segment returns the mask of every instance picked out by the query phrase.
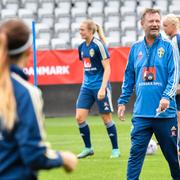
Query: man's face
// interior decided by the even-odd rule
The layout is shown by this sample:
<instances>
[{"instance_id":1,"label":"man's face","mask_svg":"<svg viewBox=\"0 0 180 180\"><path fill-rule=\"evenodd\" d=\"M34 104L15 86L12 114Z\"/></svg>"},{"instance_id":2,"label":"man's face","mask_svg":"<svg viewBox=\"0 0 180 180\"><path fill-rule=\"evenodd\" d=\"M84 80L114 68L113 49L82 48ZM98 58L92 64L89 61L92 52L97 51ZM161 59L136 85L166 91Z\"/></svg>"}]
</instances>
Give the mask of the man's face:
<instances>
[{"instance_id":1,"label":"man's face","mask_svg":"<svg viewBox=\"0 0 180 180\"><path fill-rule=\"evenodd\" d=\"M163 21L163 29L166 34L166 35L171 36L172 36L173 32L175 27L174 26L169 20L165 19Z\"/></svg>"},{"instance_id":2,"label":"man's face","mask_svg":"<svg viewBox=\"0 0 180 180\"><path fill-rule=\"evenodd\" d=\"M141 24L144 30L146 37L153 38L157 37L159 33L160 29L160 15L157 13L147 13L144 18L141 22Z\"/></svg>"},{"instance_id":3,"label":"man's face","mask_svg":"<svg viewBox=\"0 0 180 180\"><path fill-rule=\"evenodd\" d=\"M87 24L86 23L82 23L80 26L80 32L81 38L87 40L85 39L89 39L92 35L92 32L87 28Z\"/></svg>"}]
</instances>

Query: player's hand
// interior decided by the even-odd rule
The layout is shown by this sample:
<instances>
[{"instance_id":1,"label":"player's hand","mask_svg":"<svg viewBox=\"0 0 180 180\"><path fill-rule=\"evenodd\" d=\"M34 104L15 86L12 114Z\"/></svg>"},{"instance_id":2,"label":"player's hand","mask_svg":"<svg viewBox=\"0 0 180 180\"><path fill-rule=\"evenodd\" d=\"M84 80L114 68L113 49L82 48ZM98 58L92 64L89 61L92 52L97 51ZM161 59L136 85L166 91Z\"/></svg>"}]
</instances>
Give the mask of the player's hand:
<instances>
[{"instance_id":1,"label":"player's hand","mask_svg":"<svg viewBox=\"0 0 180 180\"><path fill-rule=\"evenodd\" d=\"M169 100L168 100L164 98L163 97L160 101L159 106L158 108L160 112L165 111L166 111L167 108L169 108L169 102L170 104Z\"/></svg>"},{"instance_id":2,"label":"player's hand","mask_svg":"<svg viewBox=\"0 0 180 180\"><path fill-rule=\"evenodd\" d=\"M98 100L103 100L105 97L106 93L106 89L104 88L100 88L97 95Z\"/></svg>"},{"instance_id":3,"label":"player's hand","mask_svg":"<svg viewBox=\"0 0 180 180\"><path fill-rule=\"evenodd\" d=\"M118 106L118 110L117 115L118 113L118 117L121 121L125 121L125 116L124 118L125 110L125 105L121 104L119 105Z\"/></svg>"},{"instance_id":4,"label":"player's hand","mask_svg":"<svg viewBox=\"0 0 180 180\"><path fill-rule=\"evenodd\" d=\"M74 153L68 152L60 152L62 158L64 163L64 166L63 166L66 172L68 172L68 173L73 171L76 167L78 162L76 155L72 154Z\"/></svg>"}]
</instances>

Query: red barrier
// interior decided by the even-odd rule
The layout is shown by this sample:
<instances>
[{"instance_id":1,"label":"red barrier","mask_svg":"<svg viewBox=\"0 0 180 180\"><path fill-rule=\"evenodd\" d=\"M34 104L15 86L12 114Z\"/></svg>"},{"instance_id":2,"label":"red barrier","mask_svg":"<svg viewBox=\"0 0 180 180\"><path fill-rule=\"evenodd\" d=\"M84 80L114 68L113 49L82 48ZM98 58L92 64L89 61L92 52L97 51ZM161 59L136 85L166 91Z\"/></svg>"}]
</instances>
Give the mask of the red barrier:
<instances>
[{"instance_id":1,"label":"red barrier","mask_svg":"<svg viewBox=\"0 0 180 180\"><path fill-rule=\"evenodd\" d=\"M37 62L38 84L41 85L62 84L78 84L82 82L83 78L83 65L81 61L79 61L78 53L75 49L73 50L60 50L38 51L37 54ZM122 82L125 68L129 51L129 47L122 47L118 48L110 48L109 50L110 54L111 70L111 76L110 78L111 82ZM24 70L30 77L30 82L34 83L33 82L33 77L34 73L33 66L33 56L31 56L29 60L28 66Z\"/></svg>"}]
</instances>

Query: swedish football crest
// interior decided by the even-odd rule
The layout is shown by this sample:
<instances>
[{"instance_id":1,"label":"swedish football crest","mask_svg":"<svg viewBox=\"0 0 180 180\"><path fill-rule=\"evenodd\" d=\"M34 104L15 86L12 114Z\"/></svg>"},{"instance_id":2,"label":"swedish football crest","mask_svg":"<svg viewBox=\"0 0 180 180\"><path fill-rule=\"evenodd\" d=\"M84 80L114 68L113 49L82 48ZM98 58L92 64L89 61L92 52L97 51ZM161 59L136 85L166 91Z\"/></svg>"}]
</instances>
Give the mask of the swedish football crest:
<instances>
[{"instance_id":1,"label":"swedish football crest","mask_svg":"<svg viewBox=\"0 0 180 180\"><path fill-rule=\"evenodd\" d=\"M158 54L159 58L162 58L164 54L165 50L164 52L164 47L163 49L162 47L158 49Z\"/></svg>"},{"instance_id":2,"label":"swedish football crest","mask_svg":"<svg viewBox=\"0 0 180 180\"><path fill-rule=\"evenodd\" d=\"M94 50L95 49L90 49L89 52L90 56L93 57L95 53Z\"/></svg>"}]
</instances>

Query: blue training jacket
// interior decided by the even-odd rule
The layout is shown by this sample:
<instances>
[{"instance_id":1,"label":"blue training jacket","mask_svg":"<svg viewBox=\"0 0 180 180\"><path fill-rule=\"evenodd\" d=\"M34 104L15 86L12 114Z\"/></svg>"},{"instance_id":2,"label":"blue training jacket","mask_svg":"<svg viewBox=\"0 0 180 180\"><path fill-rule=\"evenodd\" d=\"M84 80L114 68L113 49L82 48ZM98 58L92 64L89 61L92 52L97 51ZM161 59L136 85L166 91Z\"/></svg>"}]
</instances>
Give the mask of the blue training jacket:
<instances>
[{"instance_id":1,"label":"blue training jacket","mask_svg":"<svg viewBox=\"0 0 180 180\"><path fill-rule=\"evenodd\" d=\"M133 116L136 117L156 117L156 109L158 108L161 98L167 98L170 102L170 107L164 112L157 117L162 118L170 118L176 116L176 109L175 96L178 77L178 66L177 61L178 55L175 49L170 41L163 39L160 34L156 39L152 46L148 48L145 39L137 42L132 45L128 59L128 63L126 68L125 73L124 79L122 87L122 93L118 100L118 104L126 104L129 100L132 94L135 86L136 100L134 105ZM154 73L154 80L150 82L146 82L144 79L144 73L148 67L150 72Z\"/></svg>"},{"instance_id":2,"label":"blue training jacket","mask_svg":"<svg viewBox=\"0 0 180 180\"><path fill-rule=\"evenodd\" d=\"M11 66L12 74L12 81L16 102L17 113L17 117L15 125L11 132L7 132L3 127L1 122L0 131L0 180L33 180L37 179L37 170L42 169L49 169L54 167L58 167L63 165L63 161L61 157L59 152L56 152L48 148L43 139L43 119L42 108L43 104L42 102L41 93L39 89L30 84L26 81L27 77L22 70L15 66Z\"/></svg>"}]
</instances>

